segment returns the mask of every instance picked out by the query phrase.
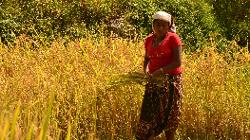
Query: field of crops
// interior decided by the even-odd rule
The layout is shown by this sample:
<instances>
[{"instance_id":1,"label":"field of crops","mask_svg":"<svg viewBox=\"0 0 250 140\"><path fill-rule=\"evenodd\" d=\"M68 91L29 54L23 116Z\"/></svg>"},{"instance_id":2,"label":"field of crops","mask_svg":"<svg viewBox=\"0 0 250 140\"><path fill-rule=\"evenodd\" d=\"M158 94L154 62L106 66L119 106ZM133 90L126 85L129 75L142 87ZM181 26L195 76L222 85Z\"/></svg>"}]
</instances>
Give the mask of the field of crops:
<instances>
[{"instance_id":1,"label":"field of crops","mask_svg":"<svg viewBox=\"0 0 250 140\"><path fill-rule=\"evenodd\" d=\"M97 40L91 38L84 38L67 43L59 39L48 45L37 44L32 40L25 36L21 36L15 42L15 47L9 48L0 43L0 139L16 139L27 140L36 139L40 140L51 139L73 139L99 140L118 139L134 139L136 124L139 116L145 81L138 73L142 73L142 61L144 53L143 44L143 40L129 40L114 38L102 37ZM178 130L177 139L184 139L215 140L220 139L250 139L250 55L246 49L238 49L234 42L231 43L227 52L218 53L213 42L209 42L202 50L191 53L183 53L184 81L184 96L182 110L181 123Z\"/></svg>"}]
</instances>

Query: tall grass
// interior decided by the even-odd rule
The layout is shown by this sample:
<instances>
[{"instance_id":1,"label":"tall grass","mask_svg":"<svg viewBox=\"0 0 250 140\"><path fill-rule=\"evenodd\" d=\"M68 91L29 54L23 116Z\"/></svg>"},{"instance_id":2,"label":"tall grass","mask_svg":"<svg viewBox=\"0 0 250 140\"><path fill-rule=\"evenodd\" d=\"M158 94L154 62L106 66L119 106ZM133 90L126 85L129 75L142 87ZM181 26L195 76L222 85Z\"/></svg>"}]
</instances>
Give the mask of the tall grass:
<instances>
[{"instance_id":1,"label":"tall grass","mask_svg":"<svg viewBox=\"0 0 250 140\"><path fill-rule=\"evenodd\" d=\"M103 37L98 40L91 38L86 38L66 44L61 40L56 40L49 46L44 46L37 44L40 48L34 48L34 41L24 36L16 40L16 46L13 48L6 48L1 43L0 48L0 139L73 139L85 139L89 140L98 139L134 139L134 134L139 114L144 88L143 84L138 84L133 77L125 80L124 75L128 77L129 73L137 72L142 73L142 62L144 50L142 41L133 40L133 41ZM250 57L246 50L232 51L218 54L213 43L206 45L211 47L207 47L199 52L183 55L185 72L184 75L184 95L181 122L178 132L178 139L250 139L250 107L249 103L250 97Z\"/></svg>"}]
</instances>

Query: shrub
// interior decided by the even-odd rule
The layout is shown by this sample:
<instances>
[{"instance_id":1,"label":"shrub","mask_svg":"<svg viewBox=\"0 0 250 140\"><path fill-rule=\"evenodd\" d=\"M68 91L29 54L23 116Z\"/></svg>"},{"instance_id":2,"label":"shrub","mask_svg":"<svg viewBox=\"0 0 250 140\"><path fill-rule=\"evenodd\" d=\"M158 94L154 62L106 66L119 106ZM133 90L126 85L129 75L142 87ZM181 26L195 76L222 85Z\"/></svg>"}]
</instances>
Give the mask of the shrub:
<instances>
[{"instance_id":1,"label":"shrub","mask_svg":"<svg viewBox=\"0 0 250 140\"><path fill-rule=\"evenodd\" d=\"M216 19L217 19L220 26L223 30L224 31L224 35L230 40L236 40L239 45L244 46L248 45L249 48L250 46L249 47L250 39L250 19L249 15L250 13L249 9L250 1L248 0L233 0L229 1L225 0L208 0L214 8L214 11L216 15Z\"/></svg>"},{"instance_id":2,"label":"shrub","mask_svg":"<svg viewBox=\"0 0 250 140\"><path fill-rule=\"evenodd\" d=\"M157 11L162 10L169 12L176 18L177 31L183 40L186 46L186 51L194 51L201 48L208 42L211 35L218 34L224 41L224 36L228 37L228 39L233 39L227 36L231 35L232 35L244 44L249 37L249 26L244 17L239 13L231 22L226 18L219 18L226 15L226 11L219 14L213 14L213 12L219 13L218 9L221 9L216 5L219 1L221 6L226 5L226 1L200 0L195 1L191 0L107 0L75 0L53 1L49 0L45 1L37 0L21 0L17 3L13 1L2 1L1 6L0 31L3 42L13 42L13 39L21 34L29 35L35 39L51 41L59 37L64 37L74 39L85 37L90 32L98 36L114 34L124 38L144 37L151 32L152 15ZM243 18L239 24L229 24L224 27L220 26L228 22L233 23L238 18ZM221 44L218 48L224 48L225 44ZM242 11L247 12L245 5ZM229 17L233 17L232 11ZM247 1L242 0L246 3Z\"/></svg>"},{"instance_id":3,"label":"shrub","mask_svg":"<svg viewBox=\"0 0 250 140\"><path fill-rule=\"evenodd\" d=\"M136 7L132 8L136 10L131 18L132 24L143 29L139 30L147 34L151 31L151 25L152 17L151 19L153 13L159 10L163 10L167 12L172 14L176 19L177 31L182 38L186 46L188 46L187 50L193 51L202 47L203 42L207 41L211 32L220 32L218 26L212 13L212 7L203 0L199 0L195 2L191 0L184 0L180 1L172 0L157 0L151 1L141 0L134 3L138 3L133 5Z\"/></svg>"}]
</instances>

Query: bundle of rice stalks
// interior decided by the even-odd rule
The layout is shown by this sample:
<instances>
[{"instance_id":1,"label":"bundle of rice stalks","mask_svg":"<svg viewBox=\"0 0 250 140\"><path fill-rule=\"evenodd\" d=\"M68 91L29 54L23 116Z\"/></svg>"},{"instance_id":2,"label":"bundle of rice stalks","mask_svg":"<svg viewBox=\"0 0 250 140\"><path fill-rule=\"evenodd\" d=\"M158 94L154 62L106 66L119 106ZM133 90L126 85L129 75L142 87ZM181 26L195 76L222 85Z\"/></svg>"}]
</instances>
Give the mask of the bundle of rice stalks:
<instances>
[{"instance_id":1,"label":"bundle of rice stalks","mask_svg":"<svg viewBox=\"0 0 250 140\"><path fill-rule=\"evenodd\" d=\"M146 85L147 81L147 77L146 79L145 74L137 72L128 72L130 73L123 74L116 76L112 79L111 79L109 84L107 84L111 87L109 88L120 86L132 84L135 84L144 85L142 86Z\"/></svg>"}]
</instances>

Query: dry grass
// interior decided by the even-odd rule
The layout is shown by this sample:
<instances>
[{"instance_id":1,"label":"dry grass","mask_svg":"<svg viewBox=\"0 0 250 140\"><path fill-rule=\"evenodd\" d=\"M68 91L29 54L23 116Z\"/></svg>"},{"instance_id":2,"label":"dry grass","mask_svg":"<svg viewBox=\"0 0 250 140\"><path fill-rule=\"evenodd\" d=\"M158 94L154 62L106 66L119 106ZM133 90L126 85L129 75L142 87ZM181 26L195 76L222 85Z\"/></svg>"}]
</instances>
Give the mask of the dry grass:
<instances>
[{"instance_id":1,"label":"dry grass","mask_svg":"<svg viewBox=\"0 0 250 140\"><path fill-rule=\"evenodd\" d=\"M7 49L4 45L0 44L0 139L72 139L133 139L136 124L139 114L142 97L144 89L143 84L137 84L144 80L133 77L129 77L129 73L134 72L142 72L143 46L143 42L121 40L123 39L102 38L97 42L90 38L83 39L79 41L73 41L65 46L63 40L57 40L49 46L42 46L38 49L31 49L34 42L25 36L21 36L16 42L15 48ZM184 98L182 116L182 121L178 131L178 139L250 139L250 107L249 103L250 97L250 56L246 50L227 52L220 54L215 51L214 46L189 55L184 55L184 65L185 69L184 78Z\"/></svg>"}]
</instances>

